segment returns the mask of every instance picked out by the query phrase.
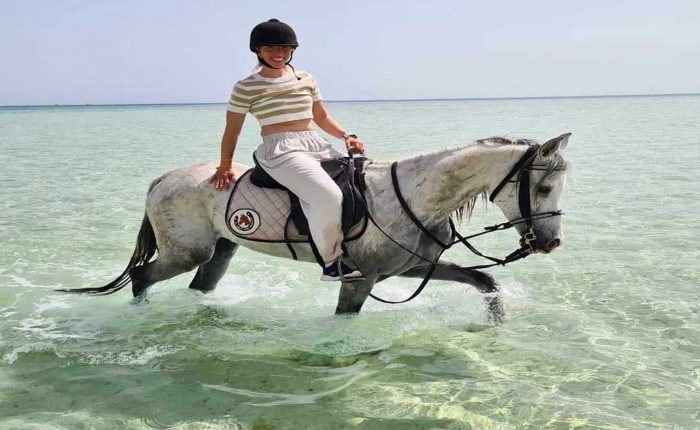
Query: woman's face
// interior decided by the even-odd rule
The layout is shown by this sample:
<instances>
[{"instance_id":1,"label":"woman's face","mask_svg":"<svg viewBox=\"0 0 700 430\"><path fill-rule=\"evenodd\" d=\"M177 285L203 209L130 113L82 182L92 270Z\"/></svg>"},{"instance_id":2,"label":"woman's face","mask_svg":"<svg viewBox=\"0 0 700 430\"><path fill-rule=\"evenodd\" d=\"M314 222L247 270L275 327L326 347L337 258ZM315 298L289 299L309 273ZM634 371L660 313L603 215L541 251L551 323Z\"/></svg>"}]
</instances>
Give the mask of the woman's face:
<instances>
[{"instance_id":1,"label":"woman's face","mask_svg":"<svg viewBox=\"0 0 700 430\"><path fill-rule=\"evenodd\" d=\"M289 60L294 47L286 46L261 46L259 49L259 55L269 64L275 68L284 68L286 64Z\"/></svg>"}]
</instances>

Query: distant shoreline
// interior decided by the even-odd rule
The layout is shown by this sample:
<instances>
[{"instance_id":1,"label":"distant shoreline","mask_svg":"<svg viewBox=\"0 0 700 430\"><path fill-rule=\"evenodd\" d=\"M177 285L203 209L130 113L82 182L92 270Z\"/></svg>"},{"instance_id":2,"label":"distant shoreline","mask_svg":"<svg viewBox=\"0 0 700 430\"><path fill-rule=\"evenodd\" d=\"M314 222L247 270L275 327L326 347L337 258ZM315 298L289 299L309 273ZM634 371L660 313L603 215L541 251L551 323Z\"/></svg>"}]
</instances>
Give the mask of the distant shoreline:
<instances>
[{"instance_id":1,"label":"distant shoreline","mask_svg":"<svg viewBox=\"0 0 700 430\"><path fill-rule=\"evenodd\" d=\"M560 99L588 99L611 98L633 98L656 97L691 96L700 96L700 93L669 93L665 94L629 94L607 95L582 95L560 96L535 96L513 97L486 97L464 98L435 98L413 99L379 99L357 100L323 100L329 103L381 103L404 102L423 102L446 101L479 101L502 100L537 100ZM77 107L103 107L152 106L182 106L205 105L225 105L225 102L183 102L181 103L126 103L104 104L56 104L34 105L0 105L0 108L26 108Z\"/></svg>"}]
</instances>

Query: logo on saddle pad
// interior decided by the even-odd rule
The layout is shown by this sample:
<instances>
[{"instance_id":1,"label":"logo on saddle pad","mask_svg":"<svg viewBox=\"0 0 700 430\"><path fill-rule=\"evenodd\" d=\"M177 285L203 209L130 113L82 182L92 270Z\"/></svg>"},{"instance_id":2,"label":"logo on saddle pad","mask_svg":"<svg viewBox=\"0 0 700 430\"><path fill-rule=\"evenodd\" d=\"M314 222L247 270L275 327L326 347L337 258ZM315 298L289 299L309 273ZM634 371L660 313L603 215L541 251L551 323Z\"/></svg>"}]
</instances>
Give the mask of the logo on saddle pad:
<instances>
[{"instance_id":1,"label":"logo on saddle pad","mask_svg":"<svg viewBox=\"0 0 700 430\"><path fill-rule=\"evenodd\" d=\"M260 227L260 218L257 212L252 209L240 209L235 211L230 218L230 224L235 233L242 235L252 234L254 232Z\"/></svg>"}]
</instances>

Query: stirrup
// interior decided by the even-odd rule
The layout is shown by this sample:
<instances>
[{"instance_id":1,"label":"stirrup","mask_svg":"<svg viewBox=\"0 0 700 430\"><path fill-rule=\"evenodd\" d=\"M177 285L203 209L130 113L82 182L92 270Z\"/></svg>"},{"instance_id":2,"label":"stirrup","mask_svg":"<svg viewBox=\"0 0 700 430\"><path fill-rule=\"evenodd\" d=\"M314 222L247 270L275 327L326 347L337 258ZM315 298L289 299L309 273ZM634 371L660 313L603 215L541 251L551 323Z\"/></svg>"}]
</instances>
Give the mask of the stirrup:
<instances>
[{"instance_id":1,"label":"stirrup","mask_svg":"<svg viewBox=\"0 0 700 430\"><path fill-rule=\"evenodd\" d=\"M354 269L343 262L341 256L328 267L324 267L321 279L323 281L339 281L346 283L350 283L365 280L364 276L359 269Z\"/></svg>"}]
</instances>

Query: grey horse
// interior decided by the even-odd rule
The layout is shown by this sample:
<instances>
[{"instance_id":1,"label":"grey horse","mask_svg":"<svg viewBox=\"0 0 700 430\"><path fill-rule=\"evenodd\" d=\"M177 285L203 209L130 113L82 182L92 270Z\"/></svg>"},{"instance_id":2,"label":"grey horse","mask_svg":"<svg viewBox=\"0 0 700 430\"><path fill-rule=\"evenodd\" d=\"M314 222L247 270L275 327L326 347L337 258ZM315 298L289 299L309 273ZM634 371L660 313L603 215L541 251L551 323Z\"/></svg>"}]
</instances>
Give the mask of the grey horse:
<instances>
[{"instance_id":1,"label":"grey horse","mask_svg":"<svg viewBox=\"0 0 700 430\"><path fill-rule=\"evenodd\" d=\"M103 287L62 290L67 292L110 294L131 283L134 297L143 297L153 284L196 269L196 274L188 287L204 292L213 291L225 273L238 247L242 246L268 255L290 258L286 244L248 241L231 233L226 225L225 214L229 193L216 191L208 181L216 166L208 163L189 166L168 172L151 183L146 200L146 209L133 255L125 271L116 279ZM538 167L529 170L528 193L532 213L557 213L565 183L567 163L560 152L571 135L567 133L540 145L533 141L498 138L483 139L461 147L419 155L398 161L396 169L397 186L415 217L433 237L445 243L453 235L449 220L452 214L470 214L477 196L487 196L500 186L493 200L509 221L522 218L518 198L521 182L507 177L526 153L533 154L530 164ZM366 276L364 281L341 284L336 313L358 313L377 283L392 276L423 278L441 253L442 247L421 230L401 206L393 187L389 163L371 163L365 172L367 208L376 224L370 223L361 238L347 243L348 255ZM497 285L490 274L440 260L431 279L453 281L472 285L486 295L489 307L498 320L503 315ZM521 237L533 232L537 239L528 244L535 253L548 253L562 244L561 216L535 218L528 233L523 222L514 225ZM311 247L304 245L296 248L299 261L316 262ZM233 167L239 177L249 167L237 164Z\"/></svg>"}]
</instances>

